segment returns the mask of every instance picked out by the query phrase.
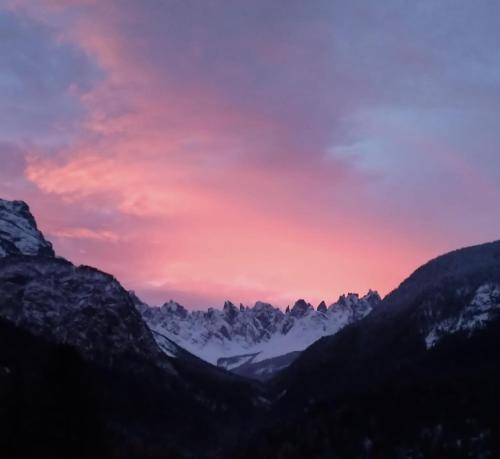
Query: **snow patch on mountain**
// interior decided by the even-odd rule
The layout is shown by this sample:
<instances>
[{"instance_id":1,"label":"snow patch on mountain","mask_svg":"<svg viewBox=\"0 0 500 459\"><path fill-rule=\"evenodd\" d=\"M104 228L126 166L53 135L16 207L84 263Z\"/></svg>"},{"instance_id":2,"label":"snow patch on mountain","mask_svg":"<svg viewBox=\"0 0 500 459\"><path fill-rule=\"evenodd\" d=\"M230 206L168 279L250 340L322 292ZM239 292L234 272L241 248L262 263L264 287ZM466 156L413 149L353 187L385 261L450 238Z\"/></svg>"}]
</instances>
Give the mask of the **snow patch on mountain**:
<instances>
[{"instance_id":1,"label":"snow patch on mountain","mask_svg":"<svg viewBox=\"0 0 500 459\"><path fill-rule=\"evenodd\" d=\"M152 331L153 336L156 342L162 351L168 356L172 358L177 358L179 355L179 347L172 341L163 335L157 332Z\"/></svg>"},{"instance_id":2,"label":"snow patch on mountain","mask_svg":"<svg viewBox=\"0 0 500 459\"><path fill-rule=\"evenodd\" d=\"M500 285L488 283L478 288L471 302L458 314L435 323L428 331L425 337L425 343L428 350L436 345L444 336L463 331L467 332L471 334L476 330L484 328L488 322L500 316Z\"/></svg>"},{"instance_id":3,"label":"snow patch on mountain","mask_svg":"<svg viewBox=\"0 0 500 459\"><path fill-rule=\"evenodd\" d=\"M251 364L254 360L260 353L254 353L250 354L247 354L230 357L222 358L217 359L217 366L225 369L230 371L245 365Z\"/></svg>"},{"instance_id":4,"label":"snow patch on mountain","mask_svg":"<svg viewBox=\"0 0 500 459\"><path fill-rule=\"evenodd\" d=\"M252 359L244 362L239 365L234 365L228 368L236 374L249 378L264 381L270 379L273 375L287 367L296 360L301 353L300 351L293 352L257 362L253 362ZM234 361L235 358L221 358L218 362L218 366L226 367L227 361Z\"/></svg>"}]
</instances>

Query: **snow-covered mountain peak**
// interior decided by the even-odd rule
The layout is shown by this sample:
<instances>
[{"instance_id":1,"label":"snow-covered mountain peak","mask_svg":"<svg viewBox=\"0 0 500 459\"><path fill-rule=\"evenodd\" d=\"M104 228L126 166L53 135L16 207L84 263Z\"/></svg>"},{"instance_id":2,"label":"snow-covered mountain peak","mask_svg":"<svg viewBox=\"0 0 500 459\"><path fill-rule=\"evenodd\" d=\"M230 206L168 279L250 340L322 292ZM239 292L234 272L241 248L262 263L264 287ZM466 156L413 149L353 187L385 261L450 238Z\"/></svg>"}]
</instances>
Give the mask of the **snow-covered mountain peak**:
<instances>
[{"instance_id":1,"label":"snow-covered mountain peak","mask_svg":"<svg viewBox=\"0 0 500 459\"><path fill-rule=\"evenodd\" d=\"M313 306L305 301L304 299L301 299L297 300L292 308L289 313L292 317L300 318L314 310Z\"/></svg>"},{"instance_id":2,"label":"snow-covered mountain peak","mask_svg":"<svg viewBox=\"0 0 500 459\"><path fill-rule=\"evenodd\" d=\"M359 300L359 294L355 293L347 293L349 294L344 294L340 296L336 303L335 303L329 307L333 307L341 305L344 306L350 306L357 303Z\"/></svg>"},{"instance_id":3,"label":"snow-covered mountain peak","mask_svg":"<svg viewBox=\"0 0 500 459\"><path fill-rule=\"evenodd\" d=\"M326 301L321 301L321 302L318 306L316 310L319 312L326 313L327 311L327 306L325 302Z\"/></svg>"},{"instance_id":4,"label":"snow-covered mountain peak","mask_svg":"<svg viewBox=\"0 0 500 459\"><path fill-rule=\"evenodd\" d=\"M271 304L260 301L257 301L253 307L254 310L263 311L267 310L268 311L274 311L278 309L279 308L276 308L272 305ZM248 308L251 309L253 308Z\"/></svg>"},{"instance_id":5,"label":"snow-covered mountain peak","mask_svg":"<svg viewBox=\"0 0 500 459\"><path fill-rule=\"evenodd\" d=\"M46 240L43 235L38 229L34 218L27 204L22 201L9 201L0 199L0 257L12 255L49 256L53 257L54 253L51 243Z\"/></svg>"},{"instance_id":6,"label":"snow-covered mountain peak","mask_svg":"<svg viewBox=\"0 0 500 459\"><path fill-rule=\"evenodd\" d=\"M374 306L381 302L381 298L378 292L371 289L370 289L367 294L363 297L362 296L362 300L366 301Z\"/></svg>"},{"instance_id":7,"label":"snow-covered mountain peak","mask_svg":"<svg viewBox=\"0 0 500 459\"><path fill-rule=\"evenodd\" d=\"M231 324L235 322L240 312L240 309L235 306L232 302L228 301L224 302L223 311L225 320Z\"/></svg>"},{"instance_id":8,"label":"snow-covered mountain peak","mask_svg":"<svg viewBox=\"0 0 500 459\"><path fill-rule=\"evenodd\" d=\"M159 308L169 314L183 318L187 316L188 312L185 307L176 302L172 300L164 304Z\"/></svg>"}]
</instances>

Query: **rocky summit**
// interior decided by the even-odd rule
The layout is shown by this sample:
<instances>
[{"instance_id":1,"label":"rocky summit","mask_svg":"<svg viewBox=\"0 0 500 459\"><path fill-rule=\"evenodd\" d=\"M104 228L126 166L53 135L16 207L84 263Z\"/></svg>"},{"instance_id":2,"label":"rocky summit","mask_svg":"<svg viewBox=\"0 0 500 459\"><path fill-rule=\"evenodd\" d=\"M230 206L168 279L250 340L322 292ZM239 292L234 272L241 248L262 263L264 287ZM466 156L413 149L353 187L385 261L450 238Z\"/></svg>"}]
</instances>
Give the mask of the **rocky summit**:
<instances>
[{"instance_id":1,"label":"rocky summit","mask_svg":"<svg viewBox=\"0 0 500 459\"><path fill-rule=\"evenodd\" d=\"M0 199L0 257L11 255L16 255L45 256L54 257L54 252L51 243L47 241L39 230L27 204L22 201L9 201Z\"/></svg>"}]
</instances>

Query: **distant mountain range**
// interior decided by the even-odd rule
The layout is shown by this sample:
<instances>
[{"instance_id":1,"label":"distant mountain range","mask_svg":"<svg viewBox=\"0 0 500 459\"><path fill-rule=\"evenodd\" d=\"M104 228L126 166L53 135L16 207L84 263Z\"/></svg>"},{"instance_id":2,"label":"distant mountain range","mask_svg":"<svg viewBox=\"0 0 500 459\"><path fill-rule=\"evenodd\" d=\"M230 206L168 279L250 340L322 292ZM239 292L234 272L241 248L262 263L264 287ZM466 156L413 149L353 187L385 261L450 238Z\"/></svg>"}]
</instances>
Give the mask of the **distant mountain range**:
<instances>
[{"instance_id":1,"label":"distant mountain range","mask_svg":"<svg viewBox=\"0 0 500 459\"><path fill-rule=\"evenodd\" d=\"M41 234L25 202L0 200L0 452L7 458L177 458L223 459L374 458L500 458L500 359L500 241L458 250L437 258L422 266L383 300L373 291L362 297L350 293L329 307L323 303L315 309L302 299L286 312L260 302L247 308L227 302L221 310L189 311L172 301L160 307L149 307L123 288L114 277L90 267L77 266L55 255L51 245Z\"/></svg>"},{"instance_id":2,"label":"distant mountain range","mask_svg":"<svg viewBox=\"0 0 500 459\"><path fill-rule=\"evenodd\" d=\"M365 317L382 301L377 292L371 291L361 298L356 294L351 293L341 296L337 302L327 307L323 301L315 310L312 305L301 299L285 312L267 303L258 302L252 307L242 305L238 307L227 301L221 310L211 308L207 311L189 311L178 303L171 301L159 307L149 307L132 294L136 305L144 319L159 340L166 337L206 361L240 374L258 379L267 379L288 365L306 348L321 337L335 334L344 327Z\"/></svg>"}]
</instances>

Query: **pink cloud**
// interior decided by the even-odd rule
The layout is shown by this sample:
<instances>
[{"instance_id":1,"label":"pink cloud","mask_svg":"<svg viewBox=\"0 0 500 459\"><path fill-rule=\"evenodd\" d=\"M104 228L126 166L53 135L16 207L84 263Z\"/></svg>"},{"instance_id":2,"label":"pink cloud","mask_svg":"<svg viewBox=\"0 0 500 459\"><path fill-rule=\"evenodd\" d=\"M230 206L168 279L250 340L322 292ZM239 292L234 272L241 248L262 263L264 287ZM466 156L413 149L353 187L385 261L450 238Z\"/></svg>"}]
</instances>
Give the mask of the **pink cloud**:
<instances>
[{"instance_id":1,"label":"pink cloud","mask_svg":"<svg viewBox=\"0 0 500 459\"><path fill-rule=\"evenodd\" d=\"M199 2L194 10L174 1L157 8L135 1L54 1L13 3L15 9L51 25L60 41L78 47L97 64L104 75L85 90L74 93L86 113L76 137L55 152L30 144L24 171L25 193L35 204L42 227L54 238L58 252L78 262L95 265L116 275L126 285L155 300L176 295L190 306L202 306L228 298L249 303L261 298L284 306L300 296L313 301L332 300L343 291L390 290L413 268L448 245L448 232L428 229L448 222L429 211L435 198L413 175L403 176L397 172L422 164L420 149L437 158L425 161L468 177L471 183L482 182L446 142L438 142L429 129L423 142L417 127L406 131L382 118L367 126L356 117L366 104L385 105L398 100L415 74L426 74L440 61L402 23L395 29L401 39L393 52L369 33L354 43L334 33L345 33L342 23L330 26L328 6L311 15L298 1L286 15L278 3L234 8L218 2ZM405 167L397 166L397 154L382 153L384 167L364 167L356 142L366 136L373 146L383 138L385 147L395 145ZM352 156L337 154L346 144L356 151ZM459 233L454 242L466 242L470 235ZM376 54L362 54L374 42Z\"/></svg>"},{"instance_id":2,"label":"pink cloud","mask_svg":"<svg viewBox=\"0 0 500 459\"><path fill-rule=\"evenodd\" d=\"M94 230L86 228L61 228L52 232L51 236L62 238L76 239L83 240L87 239L94 240L110 242L116 243L121 240L121 236L112 231L100 230Z\"/></svg>"}]
</instances>

